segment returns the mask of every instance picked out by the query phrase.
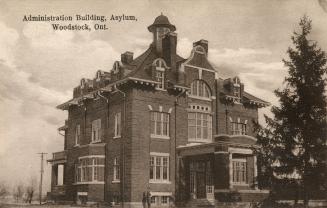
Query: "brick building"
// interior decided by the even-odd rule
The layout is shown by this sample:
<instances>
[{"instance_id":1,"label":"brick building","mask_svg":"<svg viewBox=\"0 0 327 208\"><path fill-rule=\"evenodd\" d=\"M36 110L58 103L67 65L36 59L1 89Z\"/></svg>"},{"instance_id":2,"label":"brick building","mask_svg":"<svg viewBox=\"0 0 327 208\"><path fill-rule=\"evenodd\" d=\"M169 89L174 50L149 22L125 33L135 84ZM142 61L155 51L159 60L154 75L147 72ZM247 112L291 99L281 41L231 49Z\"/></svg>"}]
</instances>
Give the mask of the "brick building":
<instances>
[{"instance_id":1,"label":"brick building","mask_svg":"<svg viewBox=\"0 0 327 208\"><path fill-rule=\"evenodd\" d=\"M58 106L59 109L68 110L68 118L59 130L64 133L64 151L53 153L53 158L49 161L52 165L52 180L50 196L53 200L68 201L79 203L106 202L124 205L124 207L142 207L143 193L149 191L151 195L152 206L164 207L174 203L187 203L205 199L211 203L227 201L247 201L258 200L268 193L267 191L259 190L256 185L257 164L254 152L256 140L253 131L253 122L258 120L258 108L267 106L268 103L246 92L244 85L238 77L223 79L219 77L219 69L215 69L207 59L208 49L208 41L202 40L193 43L193 48L189 57L185 59L176 53L177 37L175 26L171 24L166 16L160 15L148 29L153 35L153 41L147 50L135 59L132 52L122 53L120 61L116 61L110 71L97 71L94 79L82 79L74 90L72 99Z\"/></svg>"}]
</instances>

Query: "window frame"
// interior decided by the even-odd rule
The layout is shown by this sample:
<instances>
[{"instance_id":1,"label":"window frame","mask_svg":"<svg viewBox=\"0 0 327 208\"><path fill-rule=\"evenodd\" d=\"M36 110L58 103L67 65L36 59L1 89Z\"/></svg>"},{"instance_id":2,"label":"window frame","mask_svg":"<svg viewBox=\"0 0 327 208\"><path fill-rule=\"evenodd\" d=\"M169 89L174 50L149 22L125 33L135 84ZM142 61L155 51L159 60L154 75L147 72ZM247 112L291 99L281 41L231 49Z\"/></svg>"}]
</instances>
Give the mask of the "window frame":
<instances>
[{"instance_id":1,"label":"window frame","mask_svg":"<svg viewBox=\"0 0 327 208\"><path fill-rule=\"evenodd\" d=\"M247 125L246 123L242 123L237 121L232 121L231 120L230 125L231 131L230 129L231 135L247 135Z\"/></svg>"},{"instance_id":2,"label":"window frame","mask_svg":"<svg viewBox=\"0 0 327 208\"><path fill-rule=\"evenodd\" d=\"M211 92L210 88L207 83L203 80L199 79L192 81L190 88L191 89L189 95L188 95L189 97L198 99L210 101L212 100L211 96Z\"/></svg>"},{"instance_id":3,"label":"window frame","mask_svg":"<svg viewBox=\"0 0 327 208\"><path fill-rule=\"evenodd\" d=\"M101 118L97 119L96 119L92 121L91 128L92 126L91 131L91 143L101 142L102 137L101 132L102 128L101 130Z\"/></svg>"},{"instance_id":4,"label":"window frame","mask_svg":"<svg viewBox=\"0 0 327 208\"><path fill-rule=\"evenodd\" d=\"M119 157L115 157L114 159L113 166L113 178L112 183L120 183L120 162Z\"/></svg>"},{"instance_id":5,"label":"window frame","mask_svg":"<svg viewBox=\"0 0 327 208\"><path fill-rule=\"evenodd\" d=\"M150 198L151 206L158 207L166 207L170 206L171 202L170 197L171 199L171 195L151 195L151 200ZM167 201L165 202L164 203L164 198Z\"/></svg>"},{"instance_id":6,"label":"window frame","mask_svg":"<svg viewBox=\"0 0 327 208\"><path fill-rule=\"evenodd\" d=\"M73 146L79 146L80 144L81 137L80 124L77 124L75 127L75 145Z\"/></svg>"},{"instance_id":7,"label":"window frame","mask_svg":"<svg viewBox=\"0 0 327 208\"><path fill-rule=\"evenodd\" d=\"M150 154L149 169L149 182L152 183L170 183L170 158L169 153L152 153ZM164 173L166 170L166 178L164 178ZM164 165L164 159L166 159L166 165ZM159 173L159 178L157 177L157 173ZM158 162L159 160L159 164ZM159 171L158 169L159 167Z\"/></svg>"},{"instance_id":8,"label":"window frame","mask_svg":"<svg viewBox=\"0 0 327 208\"><path fill-rule=\"evenodd\" d=\"M232 183L235 185L248 185L248 179L247 162L246 158L236 158L238 159L233 158L232 161Z\"/></svg>"},{"instance_id":9,"label":"window frame","mask_svg":"<svg viewBox=\"0 0 327 208\"><path fill-rule=\"evenodd\" d=\"M122 127L121 124L122 124L121 119L121 112L117 112L115 115L115 123L114 134L114 138L120 138L121 136Z\"/></svg>"},{"instance_id":10,"label":"window frame","mask_svg":"<svg viewBox=\"0 0 327 208\"><path fill-rule=\"evenodd\" d=\"M212 114L207 112L197 111L189 111L188 114L188 141L191 142L211 142L212 140ZM191 132L191 128L194 128L195 132L194 134L194 138ZM204 138L204 132L205 128L207 132L207 138ZM190 118L190 114L191 116L192 114L196 116L194 118ZM198 130L200 130L200 137L198 137ZM193 124L189 124L192 123L189 121L193 120ZM205 120L204 116L206 116L206 120ZM206 122L206 126L205 124Z\"/></svg>"},{"instance_id":11,"label":"window frame","mask_svg":"<svg viewBox=\"0 0 327 208\"><path fill-rule=\"evenodd\" d=\"M75 174L74 172L75 178L75 184L104 184L105 162L105 156L103 155L93 155L89 156L83 156L78 158L78 162L76 163L75 164ZM103 164L100 163L99 159L103 159ZM102 171L102 181L100 177Z\"/></svg>"},{"instance_id":12,"label":"window frame","mask_svg":"<svg viewBox=\"0 0 327 208\"><path fill-rule=\"evenodd\" d=\"M158 90L165 90L165 70L167 67L165 61L161 59L156 59L153 63L155 67L155 76L154 76L156 81L159 82L156 86L155 88Z\"/></svg>"},{"instance_id":13,"label":"window frame","mask_svg":"<svg viewBox=\"0 0 327 208\"><path fill-rule=\"evenodd\" d=\"M153 138L170 139L170 114L165 112L155 111L150 111L150 137ZM159 135L158 133L158 129L160 130ZM160 120L157 119L160 117Z\"/></svg>"}]
</instances>

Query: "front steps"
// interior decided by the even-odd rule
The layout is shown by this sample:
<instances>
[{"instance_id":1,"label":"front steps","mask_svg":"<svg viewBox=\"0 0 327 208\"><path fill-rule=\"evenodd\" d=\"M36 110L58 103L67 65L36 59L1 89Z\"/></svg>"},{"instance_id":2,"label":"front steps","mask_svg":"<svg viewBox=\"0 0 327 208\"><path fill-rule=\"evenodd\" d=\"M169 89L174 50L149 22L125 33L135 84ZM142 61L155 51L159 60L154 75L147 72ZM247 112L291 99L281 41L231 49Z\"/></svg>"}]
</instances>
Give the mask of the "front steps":
<instances>
[{"instance_id":1,"label":"front steps","mask_svg":"<svg viewBox=\"0 0 327 208\"><path fill-rule=\"evenodd\" d=\"M185 205L185 207L194 208L213 208L215 207L214 202L209 201L209 200L205 198L203 199L192 199L188 201Z\"/></svg>"},{"instance_id":2,"label":"front steps","mask_svg":"<svg viewBox=\"0 0 327 208\"><path fill-rule=\"evenodd\" d=\"M185 205L181 206L176 206L179 208L249 208L252 206L251 202L224 202L210 201L207 199L190 199Z\"/></svg>"}]
</instances>

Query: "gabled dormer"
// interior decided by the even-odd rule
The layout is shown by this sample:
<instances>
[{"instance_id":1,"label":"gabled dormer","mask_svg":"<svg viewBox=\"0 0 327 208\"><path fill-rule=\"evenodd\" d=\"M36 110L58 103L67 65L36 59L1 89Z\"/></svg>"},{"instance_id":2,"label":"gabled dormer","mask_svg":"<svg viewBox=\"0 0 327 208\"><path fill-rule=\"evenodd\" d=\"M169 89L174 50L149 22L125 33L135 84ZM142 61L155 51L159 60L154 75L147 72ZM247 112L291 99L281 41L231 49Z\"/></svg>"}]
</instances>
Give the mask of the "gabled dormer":
<instances>
[{"instance_id":1,"label":"gabled dormer","mask_svg":"<svg viewBox=\"0 0 327 208\"><path fill-rule=\"evenodd\" d=\"M227 78L229 79L224 80L223 85L225 94L224 96L225 100L234 103L241 103L242 101L244 90L244 85L245 84L241 83L240 78L236 76L237 77L231 78Z\"/></svg>"}]
</instances>

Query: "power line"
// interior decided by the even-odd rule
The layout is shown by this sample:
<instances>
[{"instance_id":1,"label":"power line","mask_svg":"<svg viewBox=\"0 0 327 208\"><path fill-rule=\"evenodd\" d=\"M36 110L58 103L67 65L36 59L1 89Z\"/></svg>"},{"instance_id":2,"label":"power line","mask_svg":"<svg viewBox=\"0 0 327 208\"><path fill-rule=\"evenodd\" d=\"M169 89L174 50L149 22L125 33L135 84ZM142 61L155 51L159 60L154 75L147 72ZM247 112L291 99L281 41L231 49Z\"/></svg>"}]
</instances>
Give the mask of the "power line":
<instances>
[{"instance_id":1,"label":"power line","mask_svg":"<svg viewBox=\"0 0 327 208\"><path fill-rule=\"evenodd\" d=\"M41 206L42 198L42 187L43 177L44 169L43 165L44 155L48 154L47 153L42 152L37 154L40 154L41 160L40 173L40 177L39 192L39 200Z\"/></svg>"}]
</instances>

